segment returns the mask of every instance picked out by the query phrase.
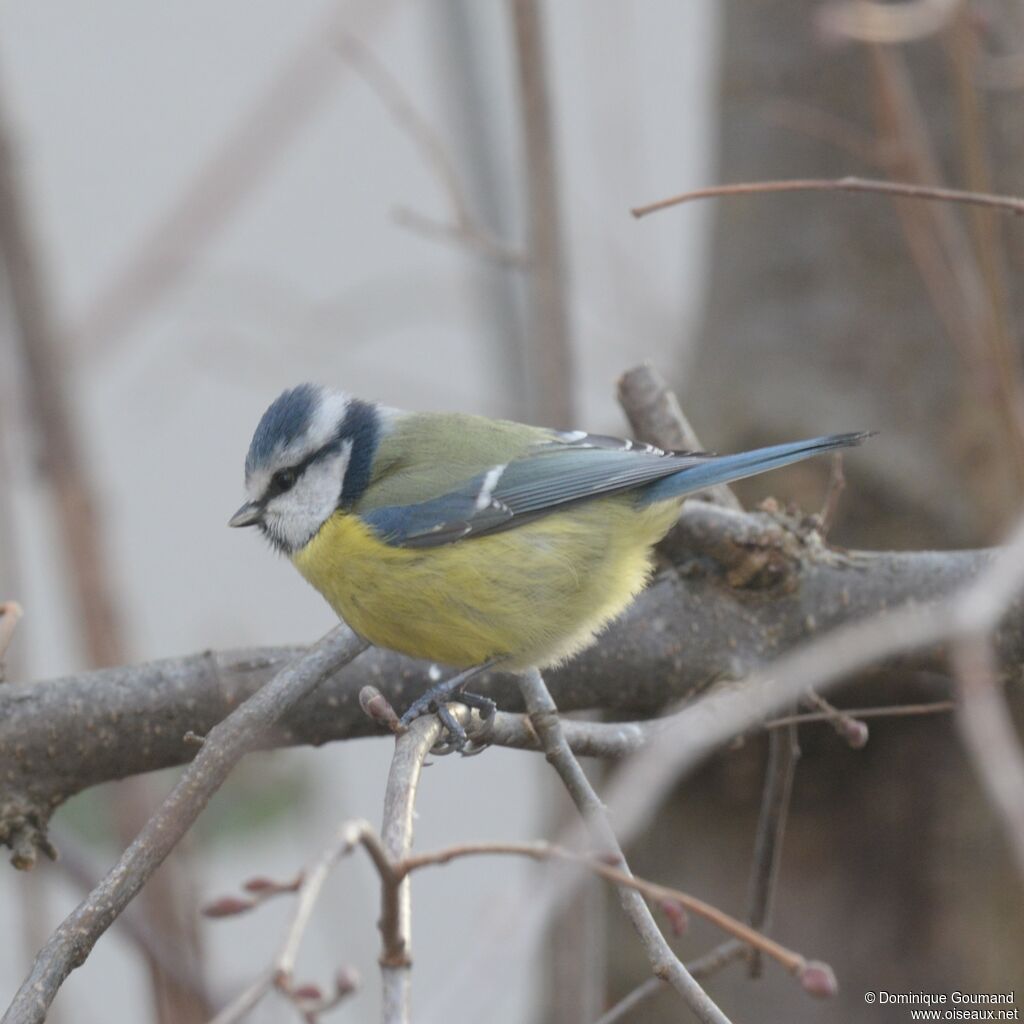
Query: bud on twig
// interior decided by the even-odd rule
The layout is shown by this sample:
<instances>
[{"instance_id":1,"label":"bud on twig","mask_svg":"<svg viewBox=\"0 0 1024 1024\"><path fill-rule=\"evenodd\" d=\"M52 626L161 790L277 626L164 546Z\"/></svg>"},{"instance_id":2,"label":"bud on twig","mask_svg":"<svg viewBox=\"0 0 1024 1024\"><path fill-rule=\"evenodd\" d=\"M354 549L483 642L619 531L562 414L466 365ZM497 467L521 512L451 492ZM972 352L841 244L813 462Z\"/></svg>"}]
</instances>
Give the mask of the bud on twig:
<instances>
[{"instance_id":1,"label":"bud on twig","mask_svg":"<svg viewBox=\"0 0 1024 1024\"><path fill-rule=\"evenodd\" d=\"M400 728L398 715L382 693L375 686L363 686L359 693L359 702L362 709L367 716L390 731L397 733Z\"/></svg>"}]
</instances>

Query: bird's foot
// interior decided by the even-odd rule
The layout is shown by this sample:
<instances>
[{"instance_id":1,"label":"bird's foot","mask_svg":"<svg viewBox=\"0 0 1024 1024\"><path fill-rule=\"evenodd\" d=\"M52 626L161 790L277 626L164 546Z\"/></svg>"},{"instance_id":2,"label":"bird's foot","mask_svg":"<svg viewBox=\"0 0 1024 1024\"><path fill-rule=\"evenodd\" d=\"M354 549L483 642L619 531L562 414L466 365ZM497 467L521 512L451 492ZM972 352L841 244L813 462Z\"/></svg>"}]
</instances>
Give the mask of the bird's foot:
<instances>
[{"instance_id":1,"label":"bird's foot","mask_svg":"<svg viewBox=\"0 0 1024 1024\"><path fill-rule=\"evenodd\" d=\"M410 705L400 719L400 725L407 728L414 720L426 714L437 714L448 734L448 739L436 753L454 751L464 752L468 742L466 731L446 705L456 702L478 711L482 720L486 721L492 717L496 710L496 703L488 697L462 691L462 687L474 676L490 667L492 662L461 673L430 688Z\"/></svg>"}]
</instances>

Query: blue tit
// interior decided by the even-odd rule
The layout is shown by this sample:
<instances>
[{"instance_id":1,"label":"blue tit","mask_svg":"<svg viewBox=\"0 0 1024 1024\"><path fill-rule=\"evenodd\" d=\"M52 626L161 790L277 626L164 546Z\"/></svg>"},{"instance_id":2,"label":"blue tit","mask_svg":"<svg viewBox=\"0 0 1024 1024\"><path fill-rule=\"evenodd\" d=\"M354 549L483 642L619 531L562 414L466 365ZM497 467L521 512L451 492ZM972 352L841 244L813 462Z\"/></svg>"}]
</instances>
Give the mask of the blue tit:
<instances>
[{"instance_id":1,"label":"blue tit","mask_svg":"<svg viewBox=\"0 0 1024 1024\"><path fill-rule=\"evenodd\" d=\"M352 629L374 645L467 671L427 693L402 718L441 708L441 699L470 699L470 694L455 695L474 671L495 664L508 671L547 667L564 661L591 643L606 624L625 609L652 575L652 549L675 523L684 495L859 443L867 434L838 434L725 456L661 450L644 444L576 431L565 432L463 414L408 412L368 402L328 388L304 384L282 393L263 414L252 439L244 468L248 499L230 520L231 527L258 526L270 543L286 556Z\"/></svg>"}]
</instances>

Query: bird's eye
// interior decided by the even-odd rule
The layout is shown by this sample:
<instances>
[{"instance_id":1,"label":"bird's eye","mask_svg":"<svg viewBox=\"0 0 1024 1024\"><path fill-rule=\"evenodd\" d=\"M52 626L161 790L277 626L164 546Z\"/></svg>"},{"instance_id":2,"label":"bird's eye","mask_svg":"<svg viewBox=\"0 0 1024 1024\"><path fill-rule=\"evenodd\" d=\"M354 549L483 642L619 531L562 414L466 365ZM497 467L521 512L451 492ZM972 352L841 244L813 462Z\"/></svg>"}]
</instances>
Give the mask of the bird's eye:
<instances>
[{"instance_id":1,"label":"bird's eye","mask_svg":"<svg viewBox=\"0 0 1024 1024\"><path fill-rule=\"evenodd\" d=\"M297 477L296 471L292 468L285 468L274 473L270 483L275 493L282 493L291 489L295 484Z\"/></svg>"}]
</instances>

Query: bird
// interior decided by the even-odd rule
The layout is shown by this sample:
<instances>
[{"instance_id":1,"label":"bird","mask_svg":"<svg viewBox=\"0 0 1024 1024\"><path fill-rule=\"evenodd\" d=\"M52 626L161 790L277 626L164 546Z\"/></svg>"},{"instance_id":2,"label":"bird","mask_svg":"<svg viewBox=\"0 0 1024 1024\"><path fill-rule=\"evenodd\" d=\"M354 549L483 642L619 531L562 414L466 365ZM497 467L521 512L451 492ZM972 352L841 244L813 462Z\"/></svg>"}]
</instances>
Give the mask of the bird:
<instances>
[{"instance_id":1,"label":"bird","mask_svg":"<svg viewBox=\"0 0 1024 1024\"><path fill-rule=\"evenodd\" d=\"M228 521L231 527L257 527L274 549L285 555L347 625L371 644L457 670L414 701L401 717L403 727L424 713L439 713L457 749L465 747L465 733L446 706L459 700L490 716L495 703L465 690L474 675L491 666L514 672L560 665L590 644L634 599L652 575L654 545L670 531L688 494L862 442L869 433L840 433L728 455L666 450L645 443L574 430L557 430L461 413L406 411L361 399L329 387L307 383L283 391L265 411L253 434L245 462L246 501Z\"/></svg>"}]
</instances>

